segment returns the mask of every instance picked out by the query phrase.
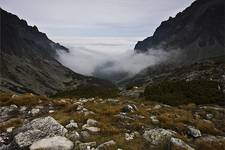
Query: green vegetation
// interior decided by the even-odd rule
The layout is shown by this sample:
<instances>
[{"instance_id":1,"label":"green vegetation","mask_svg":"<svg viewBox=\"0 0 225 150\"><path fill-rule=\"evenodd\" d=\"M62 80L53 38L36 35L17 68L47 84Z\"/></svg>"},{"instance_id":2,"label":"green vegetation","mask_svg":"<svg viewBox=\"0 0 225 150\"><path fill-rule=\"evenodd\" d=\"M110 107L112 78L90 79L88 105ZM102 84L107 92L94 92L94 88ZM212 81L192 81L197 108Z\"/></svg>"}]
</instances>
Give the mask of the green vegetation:
<instances>
[{"instance_id":1,"label":"green vegetation","mask_svg":"<svg viewBox=\"0 0 225 150\"><path fill-rule=\"evenodd\" d=\"M219 83L215 81L197 80L190 81L188 82L181 80L179 81L163 81L158 84L151 86L147 86L144 93L146 100L156 101L164 103L171 105L178 105L192 103L201 104L220 103L224 103L224 94L218 88Z\"/></svg>"},{"instance_id":2,"label":"green vegetation","mask_svg":"<svg viewBox=\"0 0 225 150\"><path fill-rule=\"evenodd\" d=\"M106 88L98 86L81 86L76 89L61 91L60 91L54 95L50 96L54 98L58 97L75 98L82 98L80 97L87 98L95 97L104 98L112 98L117 97L118 93L118 89L117 89L113 87Z\"/></svg>"}]
</instances>

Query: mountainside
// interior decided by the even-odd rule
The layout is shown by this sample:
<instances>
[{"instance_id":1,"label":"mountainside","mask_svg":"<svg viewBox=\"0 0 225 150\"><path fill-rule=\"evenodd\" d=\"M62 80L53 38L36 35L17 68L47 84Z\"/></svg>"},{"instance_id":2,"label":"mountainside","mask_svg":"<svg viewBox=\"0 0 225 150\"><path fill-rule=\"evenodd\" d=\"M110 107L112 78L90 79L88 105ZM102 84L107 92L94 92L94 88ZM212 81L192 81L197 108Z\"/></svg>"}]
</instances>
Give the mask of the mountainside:
<instances>
[{"instance_id":1,"label":"mountainside","mask_svg":"<svg viewBox=\"0 0 225 150\"><path fill-rule=\"evenodd\" d=\"M225 6L225 0L196 0L193 4L182 12L178 13L174 18L170 17L169 20L162 22L160 26L156 30L153 36L149 37L144 40L137 43L134 50L138 53L146 52L150 49L154 50L161 49L166 51L177 50L181 50L182 59L180 59L182 63L191 63L201 59L211 57L225 55L225 12L224 14Z\"/></svg>"},{"instance_id":2,"label":"mountainside","mask_svg":"<svg viewBox=\"0 0 225 150\"><path fill-rule=\"evenodd\" d=\"M30 27L25 20L20 20L17 16L0 9L1 17L1 48L0 79L1 83L0 86L0 90L5 91L13 91L19 93L30 92L43 95L49 95L54 94L59 91L72 90L76 89L80 87L85 88L86 86L91 87L101 87L107 89L116 88L110 82L90 77L86 77L78 74L65 67L57 61L57 51L70 51L64 47L59 44L52 41L43 33L39 32L36 26Z\"/></svg>"}]
</instances>

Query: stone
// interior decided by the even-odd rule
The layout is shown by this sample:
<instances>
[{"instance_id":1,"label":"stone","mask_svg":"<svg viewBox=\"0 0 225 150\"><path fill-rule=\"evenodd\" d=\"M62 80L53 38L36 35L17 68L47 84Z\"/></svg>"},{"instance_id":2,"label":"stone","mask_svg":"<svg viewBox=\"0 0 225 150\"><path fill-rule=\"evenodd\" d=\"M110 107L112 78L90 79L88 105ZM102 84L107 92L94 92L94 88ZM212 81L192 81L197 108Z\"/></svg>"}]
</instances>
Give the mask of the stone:
<instances>
[{"instance_id":1,"label":"stone","mask_svg":"<svg viewBox=\"0 0 225 150\"><path fill-rule=\"evenodd\" d=\"M31 111L32 116L36 116L40 111L40 109L38 108L33 108Z\"/></svg>"},{"instance_id":2,"label":"stone","mask_svg":"<svg viewBox=\"0 0 225 150\"><path fill-rule=\"evenodd\" d=\"M72 141L76 141L80 139L81 138L80 134L76 131L74 131L70 133L67 137Z\"/></svg>"},{"instance_id":3,"label":"stone","mask_svg":"<svg viewBox=\"0 0 225 150\"><path fill-rule=\"evenodd\" d=\"M210 120L211 119L213 118L213 114L206 114L206 118Z\"/></svg>"},{"instance_id":4,"label":"stone","mask_svg":"<svg viewBox=\"0 0 225 150\"><path fill-rule=\"evenodd\" d=\"M109 148L116 145L116 142L114 140L110 140L110 141L100 144L95 150L100 150L111 149Z\"/></svg>"},{"instance_id":5,"label":"stone","mask_svg":"<svg viewBox=\"0 0 225 150\"><path fill-rule=\"evenodd\" d=\"M71 141L64 137L60 136L54 136L56 137L51 137L42 139L33 143L30 147L30 150L41 150L39 149L44 150L72 150L74 146L74 145Z\"/></svg>"},{"instance_id":6,"label":"stone","mask_svg":"<svg viewBox=\"0 0 225 150\"><path fill-rule=\"evenodd\" d=\"M143 135L144 139L154 146L159 146L163 144L166 144L169 140L170 142L171 137L175 135L175 132L170 130L168 130L161 128L154 128L156 129L152 129L145 131Z\"/></svg>"},{"instance_id":7,"label":"stone","mask_svg":"<svg viewBox=\"0 0 225 150\"><path fill-rule=\"evenodd\" d=\"M86 143L80 143L79 146L79 150L90 150L91 148L96 146L96 142L90 142Z\"/></svg>"},{"instance_id":8,"label":"stone","mask_svg":"<svg viewBox=\"0 0 225 150\"><path fill-rule=\"evenodd\" d=\"M189 135L195 138L201 137L201 133L200 130L197 129L191 126L186 127L188 128L188 135Z\"/></svg>"},{"instance_id":9,"label":"stone","mask_svg":"<svg viewBox=\"0 0 225 150\"><path fill-rule=\"evenodd\" d=\"M100 128L96 127L85 127L85 129L89 131L94 133L99 132L100 132Z\"/></svg>"},{"instance_id":10,"label":"stone","mask_svg":"<svg viewBox=\"0 0 225 150\"><path fill-rule=\"evenodd\" d=\"M87 140L90 138L90 134L86 131L81 131L80 134L82 139Z\"/></svg>"},{"instance_id":11,"label":"stone","mask_svg":"<svg viewBox=\"0 0 225 150\"><path fill-rule=\"evenodd\" d=\"M126 113L133 112L137 111L137 109L136 105L132 104L129 104L125 106L121 109L121 111Z\"/></svg>"},{"instance_id":12,"label":"stone","mask_svg":"<svg viewBox=\"0 0 225 150\"><path fill-rule=\"evenodd\" d=\"M5 130L9 133L11 133L15 127L10 127Z\"/></svg>"},{"instance_id":13,"label":"stone","mask_svg":"<svg viewBox=\"0 0 225 150\"><path fill-rule=\"evenodd\" d=\"M93 126L97 126L98 123L99 122L93 119L88 119L87 122L87 126L89 127Z\"/></svg>"},{"instance_id":14,"label":"stone","mask_svg":"<svg viewBox=\"0 0 225 150\"><path fill-rule=\"evenodd\" d=\"M28 147L34 142L41 139L46 137L47 135L46 133L36 129L32 129L34 130L29 130L24 132L18 133L20 134L15 135L14 140L14 142L16 146L17 147L21 149L24 149Z\"/></svg>"},{"instance_id":15,"label":"stone","mask_svg":"<svg viewBox=\"0 0 225 150\"><path fill-rule=\"evenodd\" d=\"M159 121L156 116L150 116L151 122L154 124L159 124Z\"/></svg>"},{"instance_id":16,"label":"stone","mask_svg":"<svg viewBox=\"0 0 225 150\"><path fill-rule=\"evenodd\" d=\"M66 129L53 118L50 116L46 117L44 117L35 119L30 122L29 122L16 130L17 133L22 132L24 132L28 130L39 130L44 132L48 135L53 135L51 134L56 135L63 136L68 132L67 129Z\"/></svg>"},{"instance_id":17,"label":"stone","mask_svg":"<svg viewBox=\"0 0 225 150\"><path fill-rule=\"evenodd\" d=\"M156 105L152 108L155 109L161 109L162 107L162 106L158 104L159 105Z\"/></svg>"},{"instance_id":18,"label":"stone","mask_svg":"<svg viewBox=\"0 0 225 150\"><path fill-rule=\"evenodd\" d=\"M134 135L135 137L134 133L128 134L130 133L125 133L125 140L129 141L134 139Z\"/></svg>"},{"instance_id":19,"label":"stone","mask_svg":"<svg viewBox=\"0 0 225 150\"><path fill-rule=\"evenodd\" d=\"M54 113L56 111L52 110L49 110L49 113Z\"/></svg>"},{"instance_id":20,"label":"stone","mask_svg":"<svg viewBox=\"0 0 225 150\"><path fill-rule=\"evenodd\" d=\"M78 128L78 124L75 122L73 121L75 120L70 120L70 123L66 125L67 130L68 129L71 129Z\"/></svg>"},{"instance_id":21,"label":"stone","mask_svg":"<svg viewBox=\"0 0 225 150\"><path fill-rule=\"evenodd\" d=\"M196 150L190 146L180 139L176 138L174 138L172 137L170 141L170 150Z\"/></svg>"}]
</instances>

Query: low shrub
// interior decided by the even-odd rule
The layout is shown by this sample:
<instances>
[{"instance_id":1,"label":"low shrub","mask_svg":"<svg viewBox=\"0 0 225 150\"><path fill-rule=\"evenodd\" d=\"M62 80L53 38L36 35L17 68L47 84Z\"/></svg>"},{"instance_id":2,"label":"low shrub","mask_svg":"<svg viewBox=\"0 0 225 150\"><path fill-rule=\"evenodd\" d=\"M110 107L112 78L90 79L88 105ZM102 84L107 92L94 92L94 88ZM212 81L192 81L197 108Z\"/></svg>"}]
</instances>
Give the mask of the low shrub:
<instances>
[{"instance_id":1,"label":"low shrub","mask_svg":"<svg viewBox=\"0 0 225 150\"><path fill-rule=\"evenodd\" d=\"M180 81L163 81L158 84L153 85L151 86L147 86L144 93L145 99L148 100L156 101L164 103L171 105L178 105L191 103L200 104L209 104L211 103L224 104L224 97L225 99L223 92L218 89L218 87L219 83L215 81L197 80L195 80L187 82L183 80L178 80Z\"/></svg>"}]
</instances>

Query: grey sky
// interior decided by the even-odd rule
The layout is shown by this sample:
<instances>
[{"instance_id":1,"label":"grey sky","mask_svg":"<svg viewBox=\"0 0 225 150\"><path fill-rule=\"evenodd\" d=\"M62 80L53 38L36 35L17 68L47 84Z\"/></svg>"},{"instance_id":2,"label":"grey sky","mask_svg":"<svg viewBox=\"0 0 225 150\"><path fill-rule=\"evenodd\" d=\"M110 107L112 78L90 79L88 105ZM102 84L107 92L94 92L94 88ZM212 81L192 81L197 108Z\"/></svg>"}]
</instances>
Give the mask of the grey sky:
<instances>
[{"instance_id":1,"label":"grey sky","mask_svg":"<svg viewBox=\"0 0 225 150\"><path fill-rule=\"evenodd\" d=\"M110 36L114 37L121 36L140 36L145 37L151 35L160 22L166 19L170 16L174 16L177 12L181 11L192 3L195 0L0 0L0 6L4 9L17 15L21 18L27 20L30 25L37 25L40 30L46 33L51 37L86 36Z\"/></svg>"}]
</instances>

